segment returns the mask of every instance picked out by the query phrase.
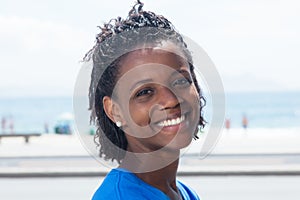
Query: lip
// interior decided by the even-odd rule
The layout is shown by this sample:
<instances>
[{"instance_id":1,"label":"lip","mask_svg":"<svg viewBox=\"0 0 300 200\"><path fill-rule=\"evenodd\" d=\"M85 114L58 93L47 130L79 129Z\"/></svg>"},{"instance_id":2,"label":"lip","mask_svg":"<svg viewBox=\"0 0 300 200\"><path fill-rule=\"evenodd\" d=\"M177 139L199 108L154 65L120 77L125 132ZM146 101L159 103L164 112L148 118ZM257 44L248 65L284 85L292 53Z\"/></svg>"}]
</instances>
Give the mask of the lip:
<instances>
[{"instance_id":1,"label":"lip","mask_svg":"<svg viewBox=\"0 0 300 200\"><path fill-rule=\"evenodd\" d=\"M177 134L179 130L183 130L185 126L186 127L187 127L188 121L186 115L182 115L185 116L183 121L182 121L179 123L174 125L164 126L156 126L158 127L165 133L175 133Z\"/></svg>"},{"instance_id":2,"label":"lip","mask_svg":"<svg viewBox=\"0 0 300 200\"><path fill-rule=\"evenodd\" d=\"M168 117L164 119L158 120L154 123L152 124L156 126L155 127L164 132L177 132L181 129L188 126L189 116L188 112L181 113L179 112L171 115L168 115ZM163 123L165 121L177 119L177 118L181 118L180 122L178 123L166 125L159 125L159 123Z\"/></svg>"},{"instance_id":3,"label":"lip","mask_svg":"<svg viewBox=\"0 0 300 200\"><path fill-rule=\"evenodd\" d=\"M187 117L183 114L184 115L181 115L175 118L169 118L159 122L160 123L156 123L158 126L163 127L170 126L174 126L179 124L183 122L186 118Z\"/></svg>"},{"instance_id":4,"label":"lip","mask_svg":"<svg viewBox=\"0 0 300 200\"><path fill-rule=\"evenodd\" d=\"M170 120L175 119L182 116L183 115L184 115L188 112L181 112L180 110L175 112L169 113L168 112L167 117L159 118L159 116L156 120L152 120L154 121L150 124L154 124L156 125L161 122L166 120Z\"/></svg>"}]
</instances>

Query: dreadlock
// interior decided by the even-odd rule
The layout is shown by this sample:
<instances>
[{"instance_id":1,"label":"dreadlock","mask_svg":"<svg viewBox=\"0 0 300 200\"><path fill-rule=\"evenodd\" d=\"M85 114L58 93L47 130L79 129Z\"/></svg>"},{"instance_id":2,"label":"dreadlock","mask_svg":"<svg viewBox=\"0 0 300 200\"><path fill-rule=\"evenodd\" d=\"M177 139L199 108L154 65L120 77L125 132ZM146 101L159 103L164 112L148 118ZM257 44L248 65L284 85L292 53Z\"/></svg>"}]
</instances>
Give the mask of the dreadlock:
<instances>
[{"instance_id":1,"label":"dreadlock","mask_svg":"<svg viewBox=\"0 0 300 200\"><path fill-rule=\"evenodd\" d=\"M104 110L102 101L103 97L107 96L111 97L117 80L121 61L129 53L137 48L142 47L148 44L157 45L164 41L169 41L177 45L183 53L189 63L192 76L194 82L200 98L200 114L199 125L202 129L205 124L202 113L202 109L205 103L205 100L202 95L194 72L194 68L191 55L181 35L175 29L171 22L162 16L149 11L144 11L142 2L138 0L131 10L130 10L126 19L119 17L112 19L107 23L99 27L100 33L96 35L96 43L93 47L84 57L84 61L88 61L92 59L93 63L89 93L89 110L91 110L90 121L97 126L95 141L98 147L100 146L99 155L106 160L115 160L121 162L125 155L127 147L127 140L125 134L122 129L118 127L109 119ZM194 138L198 138L196 133Z\"/></svg>"}]
</instances>

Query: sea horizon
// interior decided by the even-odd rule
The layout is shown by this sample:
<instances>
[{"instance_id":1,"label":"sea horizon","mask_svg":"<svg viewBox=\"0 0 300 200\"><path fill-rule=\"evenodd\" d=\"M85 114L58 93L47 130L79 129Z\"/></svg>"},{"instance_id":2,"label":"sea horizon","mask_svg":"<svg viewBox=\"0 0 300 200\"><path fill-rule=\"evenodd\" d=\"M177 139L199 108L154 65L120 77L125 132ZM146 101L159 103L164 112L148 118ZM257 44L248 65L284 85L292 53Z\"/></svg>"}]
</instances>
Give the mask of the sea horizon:
<instances>
[{"instance_id":1,"label":"sea horizon","mask_svg":"<svg viewBox=\"0 0 300 200\"><path fill-rule=\"evenodd\" d=\"M225 111L226 109L225 119L230 120L230 128L242 128L242 119L245 115L248 120L248 128L295 128L300 127L300 91L265 91L241 92L234 91L225 93ZM59 116L65 113L69 113L73 114L73 97L69 95L61 95L57 96L35 96L17 97L13 96L9 97L0 97L0 119L6 119L6 129L8 130L9 123L13 123L14 132L39 132L44 133L47 125L48 129L48 132L53 132L54 127L58 120ZM210 99L207 99L207 104L204 108L204 117L209 120L211 116L210 110L211 108ZM88 105L86 105L86 109L88 109Z\"/></svg>"}]
</instances>

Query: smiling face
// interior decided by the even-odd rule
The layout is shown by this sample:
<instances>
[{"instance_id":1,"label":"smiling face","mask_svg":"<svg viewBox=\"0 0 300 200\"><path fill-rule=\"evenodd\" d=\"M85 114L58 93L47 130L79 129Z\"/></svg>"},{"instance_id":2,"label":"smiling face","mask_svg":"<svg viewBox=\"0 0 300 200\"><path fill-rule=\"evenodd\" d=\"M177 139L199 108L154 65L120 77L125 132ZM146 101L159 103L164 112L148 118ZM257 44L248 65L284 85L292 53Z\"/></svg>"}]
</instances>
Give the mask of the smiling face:
<instances>
[{"instance_id":1,"label":"smiling face","mask_svg":"<svg viewBox=\"0 0 300 200\"><path fill-rule=\"evenodd\" d=\"M122 128L126 134L128 142L128 150L134 152L151 152L163 148L177 150L187 146L191 142L198 124L200 113L199 96L193 82L187 61L177 54L165 50L152 48L150 49L137 50L130 53L123 59L120 65L118 80L112 97L109 103L103 103L111 108L105 109L113 121L122 121Z\"/></svg>"}]
</instances>

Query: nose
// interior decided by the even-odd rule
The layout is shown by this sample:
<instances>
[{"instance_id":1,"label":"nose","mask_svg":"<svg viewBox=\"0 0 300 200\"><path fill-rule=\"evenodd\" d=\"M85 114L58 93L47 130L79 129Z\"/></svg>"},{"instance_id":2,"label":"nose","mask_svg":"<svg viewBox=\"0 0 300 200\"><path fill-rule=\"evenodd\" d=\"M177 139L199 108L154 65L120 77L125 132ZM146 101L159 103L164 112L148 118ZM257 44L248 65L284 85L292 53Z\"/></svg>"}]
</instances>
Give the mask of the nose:
<instances>
[{"instance_id":1,"label":"nose","mask_svg":"<svg viewBox=\"0 0 300 200\"><path fill-rule=\"evenodd\" d=\"M164 87L161 87L159 98L159 105L163 106L162 107L162 109L169 109L177 107L181 102L182 104L182 99L172 91L168 88Z\"/></svg>"}]
</instances>

